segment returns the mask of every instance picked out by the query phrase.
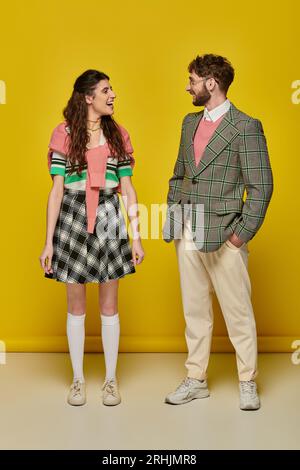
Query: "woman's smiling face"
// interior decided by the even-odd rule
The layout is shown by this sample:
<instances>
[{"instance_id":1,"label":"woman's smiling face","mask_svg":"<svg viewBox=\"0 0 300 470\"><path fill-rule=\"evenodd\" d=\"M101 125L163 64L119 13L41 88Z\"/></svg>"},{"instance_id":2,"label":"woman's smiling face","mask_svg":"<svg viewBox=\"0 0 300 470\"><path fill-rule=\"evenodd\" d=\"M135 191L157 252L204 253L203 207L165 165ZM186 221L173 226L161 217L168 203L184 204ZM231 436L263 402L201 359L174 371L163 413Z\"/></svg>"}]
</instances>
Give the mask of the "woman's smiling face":
<instances>
[{"instance_id":1,"label":"woman's smiling face","mask_svg":"<svg viewBox=\"0 0 300 470\"><path fill-rule=\"evenodd\" d=\"M100 80L93 92L93 96L86 95L86 101L88 105L90 105L94 112L100 116L108 115L112 115L114 112L114 102L116 95L112 89L108 80L106 79L104 80Z\"/></svg>"}]
</instances>

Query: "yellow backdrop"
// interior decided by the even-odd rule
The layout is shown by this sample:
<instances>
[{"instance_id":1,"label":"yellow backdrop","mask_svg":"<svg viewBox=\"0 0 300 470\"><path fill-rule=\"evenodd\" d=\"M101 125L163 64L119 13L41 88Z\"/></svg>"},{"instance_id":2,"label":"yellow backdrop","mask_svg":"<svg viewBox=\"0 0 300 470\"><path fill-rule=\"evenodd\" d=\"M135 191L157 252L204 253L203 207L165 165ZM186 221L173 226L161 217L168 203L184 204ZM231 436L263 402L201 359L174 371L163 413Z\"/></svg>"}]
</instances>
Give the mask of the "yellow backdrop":
<instances>
[{"instance_id":1,"label":"yellow backdrop","mask_svg":"<svg viewBox=\"0 0 300 470\"><path fill-rule=\"evenodd\" d=\"M186 113L196 111L185 89L188 75L186 66L196 55L209 52L224 55L232 61L236 71L236 77L228 96L237 107L262 121L267 138L274 175L274 191L265 222L256 237L249 244L249 268L252 281L253 299L261 351L291 351L291 341L300 338L299 305L299 256L297 247L299 226L298 190L300 164L299 126L300 104L300 74L298 56L299 2L286 0L284 10L280 4L253 0L250 4L241 1L221 2L134 0L107 2L91 0L87 3L77 0L30 0L1 3L1 20L0 117L1 121L2 189L1 271L2 303L0 322L0 339L9 351L65 351L67 345L65 336L66 304L65 285L45 278L38 262L45 238L46 204L51 185L46 162L47 147L51 131L62 119L61 112L69 97L75 78L86 69L95 68L107 73L117 94L115 118L129 130L135 151L136 163L133 179L140 204L165 203L168 185L177 154L181 122ZM144 240L146 258L135 274L120 281L121 351L185 351L184 326L174 245L161 240ZM97 285L88 284L86 351L98 351L100 326L97 298ZM215 323L213 349L217 351L231 350L220 308L215 300Z\"/></svg>"}]
</instances>

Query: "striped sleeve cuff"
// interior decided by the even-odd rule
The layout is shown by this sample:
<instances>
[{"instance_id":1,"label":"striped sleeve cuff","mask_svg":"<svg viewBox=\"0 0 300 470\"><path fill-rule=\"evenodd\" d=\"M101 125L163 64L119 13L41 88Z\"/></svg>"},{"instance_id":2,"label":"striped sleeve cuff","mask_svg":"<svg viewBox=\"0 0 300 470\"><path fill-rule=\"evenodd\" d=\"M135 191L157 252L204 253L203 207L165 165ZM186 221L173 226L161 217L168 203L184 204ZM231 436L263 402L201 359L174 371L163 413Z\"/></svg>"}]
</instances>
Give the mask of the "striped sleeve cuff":
<instances>
[{"instance_id":1,"label":"striped sleeve cuff","mask_svg":"<svg viewBox=\"0 0 300 470\"><path fill-rule=\"evenodd\" d=\"M117 173L118 178L120 178L126 176L132 176L133 174L132 168L131 165L131 160L127 158L126 160L120 161L118 162Z\"/></svg>"},{"instance_id":2,"label":"striped sleeve cuff","mask_svg":"<svg viewBox=\"0 0 300 470\"><path fill-rule=\"evenodd\" d=\"M120 178L126 176L132 176L133 174L131 167L125 167L127 168L118 169L117 175L119 179Z\"/></svg>"},{"instance_id":3,"label":"striped sleeve cuff","mask_svg":"<svg viewBox=\"0 0 300 470\"><path fill-rule=\"evenodd\" d=\"M54 167L56 166L51 166L50 173L52 175L58 175L65 176L65 170L64 168Z\"/></svg>"},{"instance_id":4,"label":"striped sleeve cuff","mask_svg":"<svg viewBox=\"0 0 300 470\"><path fill-rule=\"evenodd\" d=\"M53 152L51 161L50 174L53 175L58 175L65 176L66 162L66 158L62 155L59 154L55 152Z\"/></svg>"}]
</instances>

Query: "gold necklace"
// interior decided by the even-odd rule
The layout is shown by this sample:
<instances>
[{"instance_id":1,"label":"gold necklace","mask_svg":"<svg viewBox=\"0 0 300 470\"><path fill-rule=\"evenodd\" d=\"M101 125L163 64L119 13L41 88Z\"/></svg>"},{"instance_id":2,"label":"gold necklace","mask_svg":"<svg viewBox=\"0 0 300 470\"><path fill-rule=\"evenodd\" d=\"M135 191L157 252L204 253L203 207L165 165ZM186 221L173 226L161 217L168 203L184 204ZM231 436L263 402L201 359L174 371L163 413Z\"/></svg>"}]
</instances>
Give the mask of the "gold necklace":
<instances>
[{"instance_id":1,"label":"gold necklace","mask_svg":"<svg viewBox=\"0 0 300 470\"><path fill-rule=\"evenodd\" d=\"M93 132L97 130L101 129L101 127L99 127L95 129L87 128L87 129Z\"/></svg>"}]
</instances>

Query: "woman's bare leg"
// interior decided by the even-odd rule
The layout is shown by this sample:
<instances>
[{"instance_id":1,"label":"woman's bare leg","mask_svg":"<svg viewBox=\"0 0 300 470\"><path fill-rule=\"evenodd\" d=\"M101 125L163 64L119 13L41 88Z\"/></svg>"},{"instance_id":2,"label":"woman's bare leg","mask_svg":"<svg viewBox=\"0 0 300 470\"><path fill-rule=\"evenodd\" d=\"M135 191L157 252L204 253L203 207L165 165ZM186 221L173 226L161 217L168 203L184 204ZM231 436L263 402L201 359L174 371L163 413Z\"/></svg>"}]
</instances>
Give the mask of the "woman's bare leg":
<instances>
[{"instance_id":1,"label":"woman's bare leg","mask_svg":"<svg viewBox=\"0 0 300 470\"><path fill-rule=\"evenodd\" d=\"M86 284L66 283L67 297L67 304L68 312L74 315L81 315L85 313L86 305Z\"/></svg>"},{"instance_id":2,"label":"woman's bare leg","mask_svg":"<svg viewBox=\"0 0 300 470\"><path fill-rule=\"evenodd\" d=\"M111 316L118 312L118 295L119 279L115 280L112 280L108 282L99 284L99 303L100 313L105 316Z\"/></svg>"}]
</instances>

